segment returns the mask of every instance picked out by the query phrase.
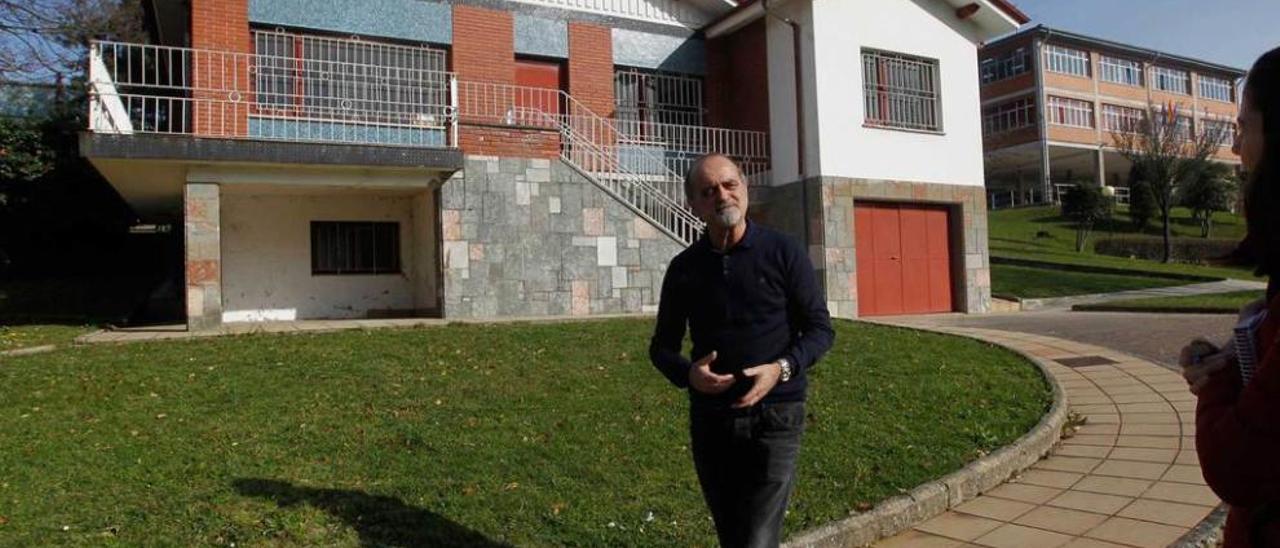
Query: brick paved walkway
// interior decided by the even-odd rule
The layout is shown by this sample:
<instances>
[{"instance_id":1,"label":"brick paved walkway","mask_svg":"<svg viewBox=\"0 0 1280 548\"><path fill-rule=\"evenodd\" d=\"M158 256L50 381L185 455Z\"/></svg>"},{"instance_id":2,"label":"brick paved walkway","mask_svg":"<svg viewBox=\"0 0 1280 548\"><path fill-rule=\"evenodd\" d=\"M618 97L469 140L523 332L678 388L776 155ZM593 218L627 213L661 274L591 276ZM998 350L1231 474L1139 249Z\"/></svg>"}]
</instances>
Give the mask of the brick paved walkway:
<instances>
[{"instance_id":1,"label":"brick paved walkway","mask_svg":"<svg viewBox=\"0 0 1280 548\"><path fill-rule=\"evenodd\" d=\"M875 545L882 548L905 546L936 547L967 546L1008 547L1112 547L1116 546L1163 547L1178 539L1211 513L1220 502L1204 484L1194 448L1194 398L1179 375L1153 363L1105 348L1038 335L962 327L943 327L926 317L899 319L892 322L975 336L1051 360L1050 370L1066 391L1069 408L1088 418L1075 435L1066 439L1048 457L1010 481L957 508ZM1086 365L1103 360L1111 363Z\"/></svg>"}]
</instances>

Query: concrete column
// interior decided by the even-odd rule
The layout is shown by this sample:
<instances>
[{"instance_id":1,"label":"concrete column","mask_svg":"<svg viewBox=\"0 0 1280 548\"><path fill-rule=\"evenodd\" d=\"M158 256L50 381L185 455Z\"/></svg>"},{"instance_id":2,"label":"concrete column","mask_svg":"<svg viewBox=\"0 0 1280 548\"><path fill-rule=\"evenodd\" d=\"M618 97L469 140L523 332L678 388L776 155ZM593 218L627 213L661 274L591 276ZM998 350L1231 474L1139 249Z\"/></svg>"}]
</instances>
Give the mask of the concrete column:
<instances>
[{"instance_id":1,"label":"concrete column","mask_svg":"<svg viewBox=\"0 0 1280 548\"><path fill-rule=\"evenodd\" d=\"M1095 167L1096 165L1096 175L1099 186L1104 187L1106 186L1106 177L1105 154L1103 149L1099 148L1096 152Z\"/></svg>"},{"instance_id":2,"label":"concrete column","mask_svg":"<svg viewBox=\"0 0 1280 548\"><path fill-rule=\"evenodd\" d=\"M220 189L217 183L186 183L184 191L185 290L188 331L210 330L221 325L222 308L222 294L220 232Z\"/></svg>"}]
</instances>

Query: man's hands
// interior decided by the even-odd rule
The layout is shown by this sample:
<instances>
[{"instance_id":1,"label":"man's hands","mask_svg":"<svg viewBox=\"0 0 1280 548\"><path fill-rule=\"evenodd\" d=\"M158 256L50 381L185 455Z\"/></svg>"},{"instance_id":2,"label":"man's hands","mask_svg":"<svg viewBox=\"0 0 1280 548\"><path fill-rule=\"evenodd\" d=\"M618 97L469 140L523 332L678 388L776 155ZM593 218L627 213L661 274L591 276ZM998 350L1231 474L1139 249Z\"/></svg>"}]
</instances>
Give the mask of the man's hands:
<instances>
[{"instance_id":1,"label":"man's hands","mask_svg":"<svg viewBox=\"0 0 1280 548\"><path fill-rule=\"evenodd\" d=\"M744 376L755 379L751 389L736 403L731 407L738 408L743 408L752 406L765 396L777 383L781 374L781 366L776 362L772 362L745 369L743 372Z\"/></svg>"},{"instance_id":2,"label":"man's hands","mask_svg":"<svg viewBox=\"0 0 1280 548\"><path fill-rule=\"evenodd\" d=\"M710 364L716 359L716 352L713 351L692 364L689 373L689 383L696 391L708 394L718 394L724 392L736 381L732 375L720 375L711 371Z\"/></svg>"},{"instance_id":3,"label":"man's hands","mask_svg":"<svg viewBox=\"0 0 1280 548\"><path fill-rule=\"evenodd\" d=\"M752 388L731 407L738 408L750 407L760 401L777 384L781 374L781 366L776 362L771 362L743 370L742 374L746 377L754 380ZM717 374L711 371L710 365L716 358L717 352L713 351L692 364L689 373L689 383L691 387L699 392L707 394L720 394L732 386L736 380L734 376Z\"/></svg>"},{"instance_id":4,"label":"man's hands","mask_svg":"<svg viewBox=\"0 0 1280 548\"><path fill-rule=\"evenodd\" d=\"M1212 374L1230 365L1235 357L1232 347L1227 350L1220 350L1212 344L1202 339L1196 339L1183 348L1180 354L1179 364L1182 368L1182 373L1189 386L1192 393L1198 395L1200 391L1208 381Z\"/></svg>"}]
</instances>

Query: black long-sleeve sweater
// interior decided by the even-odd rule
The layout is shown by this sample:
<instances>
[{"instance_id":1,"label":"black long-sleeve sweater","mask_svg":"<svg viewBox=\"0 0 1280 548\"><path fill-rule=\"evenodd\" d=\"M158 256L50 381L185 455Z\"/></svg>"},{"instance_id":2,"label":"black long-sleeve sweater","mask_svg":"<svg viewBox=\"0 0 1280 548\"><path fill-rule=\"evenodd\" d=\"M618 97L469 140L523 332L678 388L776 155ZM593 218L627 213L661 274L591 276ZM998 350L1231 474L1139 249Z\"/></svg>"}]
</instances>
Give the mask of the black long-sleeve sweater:
<instances>
[{"instance_id":1,"label":"black long-sleeve sweater","mask_svg":"<svg viewBox=\"0 0 1280 548\"><path fill-rule=\"evenodd\" d=\"M799 401L805 398L808 370L831 347L834 337L828 310L819 289L814 268L802 247L794 239L754 223L748 223L745 235L739 243L724 253L715 250L706 236L676 256L665 274L655 331L649 348L652 362L676 387L689 388L688 375L692 362L714 351L718 354L711 368L716 373L737 375L738 381L726 392L712 396L689 389L694 404L731 405L750 389L751 381L740 374L743 369L787 358L795 370L789 382L777 384L762 402ZM680 352L687 325L693 344L691 357L684 357Z\"/></svg>"}]
</instances>

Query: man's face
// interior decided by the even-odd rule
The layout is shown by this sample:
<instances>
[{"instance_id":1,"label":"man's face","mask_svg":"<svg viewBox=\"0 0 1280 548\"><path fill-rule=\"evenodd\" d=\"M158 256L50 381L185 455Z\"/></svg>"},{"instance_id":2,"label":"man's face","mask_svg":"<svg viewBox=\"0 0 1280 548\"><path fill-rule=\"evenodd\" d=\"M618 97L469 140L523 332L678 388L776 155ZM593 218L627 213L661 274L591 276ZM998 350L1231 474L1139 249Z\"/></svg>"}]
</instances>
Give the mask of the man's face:
<instances>
[{"instance_id":1,"label":"man's face","mask_svg":"<svg viewBox=\"0 0 1280 548\"><path fill-rule=\"evenodd\" d=\"M744 222L748 206L748 195L746 182L742 180L739 170L730 160L722 157L712 157L702 164L693 184L691 206L695 214L703 221L721 228L730 228Z\"/></svg>"}]
</instances>

